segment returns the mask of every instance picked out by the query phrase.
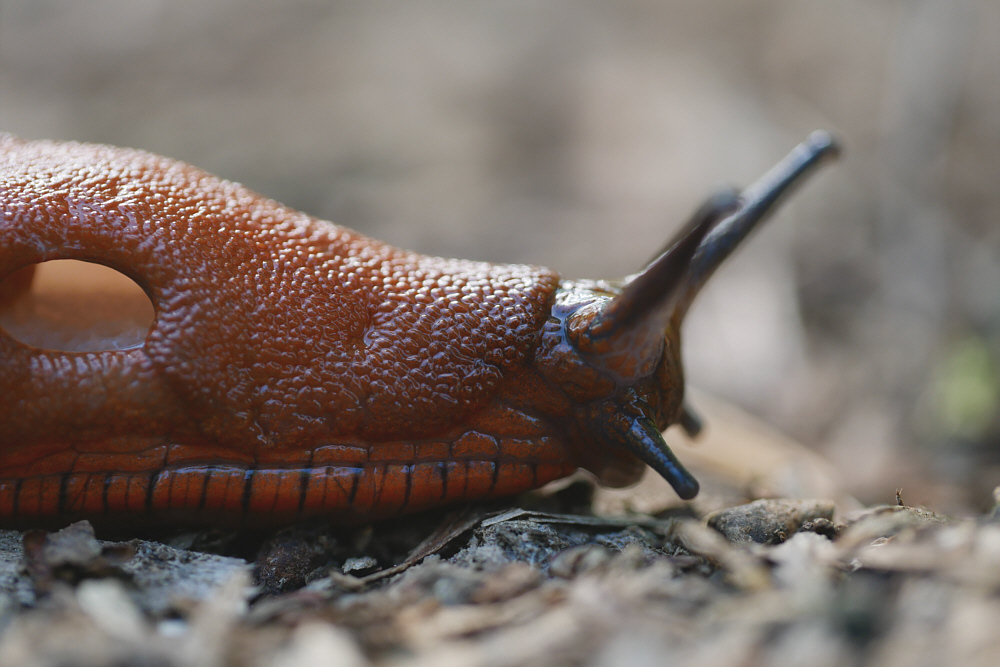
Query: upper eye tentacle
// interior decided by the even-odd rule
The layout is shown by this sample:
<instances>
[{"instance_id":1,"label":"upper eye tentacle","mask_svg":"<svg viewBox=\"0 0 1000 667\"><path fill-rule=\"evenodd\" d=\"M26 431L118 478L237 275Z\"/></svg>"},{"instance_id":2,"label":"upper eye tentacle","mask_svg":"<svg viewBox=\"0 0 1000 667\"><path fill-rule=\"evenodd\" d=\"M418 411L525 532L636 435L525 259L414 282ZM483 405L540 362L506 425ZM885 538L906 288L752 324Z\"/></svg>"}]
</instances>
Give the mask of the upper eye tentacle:
<instances>
[{"instance_id":1,"label":"upper eye tentacle","mask_svg":"<svg viewBox=\"0 0 1000 667\"><path fill-rule=\"evenodd\" d=\"M669 323L679 296L683 294L692 259L706 236L720 220L736 208L738 201L735 191L724 191L712 196L700 207L664 251L640 273L632 277L619 294L606 303L602 309L589 317L585 310L568 322L568 331L579 351L591 357L595 365L611 373L626 385L648 372L661 355L664 331Z\"/></svg>"},{"instance_id":2,"label":"upper eye tentacle","mask_svg":"<svg viewBox=\"0 0 1000 667\"><path fill-rule=\"evenodd\" d=\"M752 231L775 210L778 203L821 164L836 157L840 151L839 143L828 132L816 131L752 185L743 190L739 197L739 207L730 215L718 223L705 237L692 258L683 291L678 297L674 315L678 320L682 319L697 293L721 264Z\"/></svg>"},{"instance_id":3,"label":"upper eye tentacle","mask_svg":"<svg viewBox=\"0 0 1000 667\"><path fill-rule=\"evenodd\" d=\"M839 153L838 144L828 132L816 131L755 183L738 194L733 190L724 190L712 196L701 206L660 255L640 273L632 277L619 294L605 303L601 311L584 310L569 319L567 332L579 351L589 357L596 367L608 372L626 385L654 368L661 353L664 333L670 324L679 325L696 294L718 267L766 216L772 212L784 195L823 161Z\"/></svg>"}]
</instances>

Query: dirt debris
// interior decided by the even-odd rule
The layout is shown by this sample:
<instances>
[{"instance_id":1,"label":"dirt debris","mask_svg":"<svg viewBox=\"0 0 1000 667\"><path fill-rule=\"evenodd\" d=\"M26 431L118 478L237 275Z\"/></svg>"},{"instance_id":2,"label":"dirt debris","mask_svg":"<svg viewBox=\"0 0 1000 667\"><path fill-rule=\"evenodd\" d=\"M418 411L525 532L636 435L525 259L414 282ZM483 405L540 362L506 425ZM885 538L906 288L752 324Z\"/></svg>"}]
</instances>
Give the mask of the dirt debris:
<instances>
[{"instance_id":1,"label":"dirt debris","mask_svg":"<svg viewBox=\"0 0 1000 667\"><path fill-rule=\"evenodd\" d=\"M763 499L746 504L713 512L706 517L707 525L723 534L729 541L734 543L749 542L772 545L781 543L805 526L816 527L819 521L831 522L834 514L834 503L829 501L807 500L779 500Z\"/></svg>"},{"instance_id":2,"label":"dirt debris","mask_svg":"<svg viewBox=\"0 0 1000 667\"><path fill-rule=\"evenodd\" d=\"M13 558L14 533L4 534L0 600L0 665L301 665L324 664L404 666L447 665L786 664L841 665L989 664L1000 656L994 621L1000 619L1000 524L985 518L952 519L914 508L887 506L848 515L833 533L808 531L809 522L832 521L832 505L822 501L767 500L749 503L703 518L638 516L614 519L512 508L506 510L466 509L459 521L439 513L440 530L429 529L431 548L395 538L383 540L383 527L375 525L364 536L305 528L312 541L281 535L260 541L256 573L279 552L284 567L308 574L278 589L252 583L255 570L249 559L196 552L147 541L100 543L85 523L57 533L24 535L31 547ZM374 562L395 573L384 577L348 575ZM53 576L59 567L72 567L74 576ZM740 518L732 530L720 517ZM396 549L396 568L383 558Z\"/></svg>"}]
</instances>

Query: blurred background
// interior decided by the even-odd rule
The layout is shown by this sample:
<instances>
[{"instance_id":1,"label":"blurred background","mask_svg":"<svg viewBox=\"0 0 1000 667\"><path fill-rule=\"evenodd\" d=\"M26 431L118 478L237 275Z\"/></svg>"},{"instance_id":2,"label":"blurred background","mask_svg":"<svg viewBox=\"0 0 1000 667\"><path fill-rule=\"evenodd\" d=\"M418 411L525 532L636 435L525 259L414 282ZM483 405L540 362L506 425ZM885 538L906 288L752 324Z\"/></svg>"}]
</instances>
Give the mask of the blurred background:
<instances>
[{"instance_id":1,"label":"blurred background","mask_svg":"<svg viewBox=\"0 0 1000 667\"><path fill-rule=\"evenodd\" d=\"M850 490L865 502L888 502L902 486L907 503L951 512L989 507L1000 471L1000 3L983 0L857 0L659 1L361 2L233 0L0 0L0 129L22 136L107 143L136 147L185 160L293 206L394 244L431 254L552 266L568 277L619 277L637 270L708 193L724 184L749 184L815 128L833 129L846 145L843 160L816 176L713 280L687 321L685 354L690 382L742 406L830 459L842 472Z\"/></svg>"}]
</instances>

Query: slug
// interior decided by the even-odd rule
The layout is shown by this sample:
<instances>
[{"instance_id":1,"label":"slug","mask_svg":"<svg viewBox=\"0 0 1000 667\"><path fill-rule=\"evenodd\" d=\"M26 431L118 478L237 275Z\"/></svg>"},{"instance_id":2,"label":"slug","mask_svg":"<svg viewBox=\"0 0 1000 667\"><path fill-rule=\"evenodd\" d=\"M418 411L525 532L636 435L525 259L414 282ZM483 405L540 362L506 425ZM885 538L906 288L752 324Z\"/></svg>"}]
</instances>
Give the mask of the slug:
<instances>
[{"instance_id":1,"label":"slug","mask_svg":"<svg viewBox=\"0 0 1000 667\"><path fill-rule=\"evenodd\" d=\"M751 188L714 194L645 270L620 282L565 280L550 269L429 257L405 251L293 210L183 163L135 150L88 144L27 141L0 134L0 308L27 294L34 265L59 258L99 263L127 275L145 291L155 308L155 320L140 346L83 353L34 348L0 329L0 523L7 525L63 524L73 520L242 525L280 524L319 514L336 523L357 523L447 503L507 495L535 488L585 467L605 485L622 486L637 481L648 464L688 500L700 487L664 442L660 432L675 422L694 434L699 422L685 405L680 349L680 324L697 290L787 190L837 148L830 135L817 131Z\"/></svg>"}]
</instances>

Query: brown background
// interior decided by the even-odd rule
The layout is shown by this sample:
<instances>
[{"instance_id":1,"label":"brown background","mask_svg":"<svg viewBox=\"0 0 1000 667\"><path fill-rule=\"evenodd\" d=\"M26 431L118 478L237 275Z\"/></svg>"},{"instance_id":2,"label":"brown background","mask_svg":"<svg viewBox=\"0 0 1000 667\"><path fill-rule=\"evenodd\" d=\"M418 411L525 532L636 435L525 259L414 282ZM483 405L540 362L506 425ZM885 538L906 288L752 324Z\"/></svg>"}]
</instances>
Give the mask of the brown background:
<instances>
[{"instance_id":1,"label":"brown background","mask_svg":"<svg viewBox=\"0 0 1000 667\"><path fill-rule=\"evenodd\" d=\"M748 184L813 128L834 129L847 145L843 161L819 176L716 277L688 320L686 358L692 382L742 405L830 457L865 501L889 501L901 486L908 502L947 511L988 505L1000 475L1000 223L1000 4L988 0L681 2L411 2L387 3L239 0L0 0L0 128L28 138L72 139L132 146L184 159L298 208L393 243L428 253L549 265L572 277L615 277L637 270L704 195L722 183Z\"/></svg>"}]
</instances>

